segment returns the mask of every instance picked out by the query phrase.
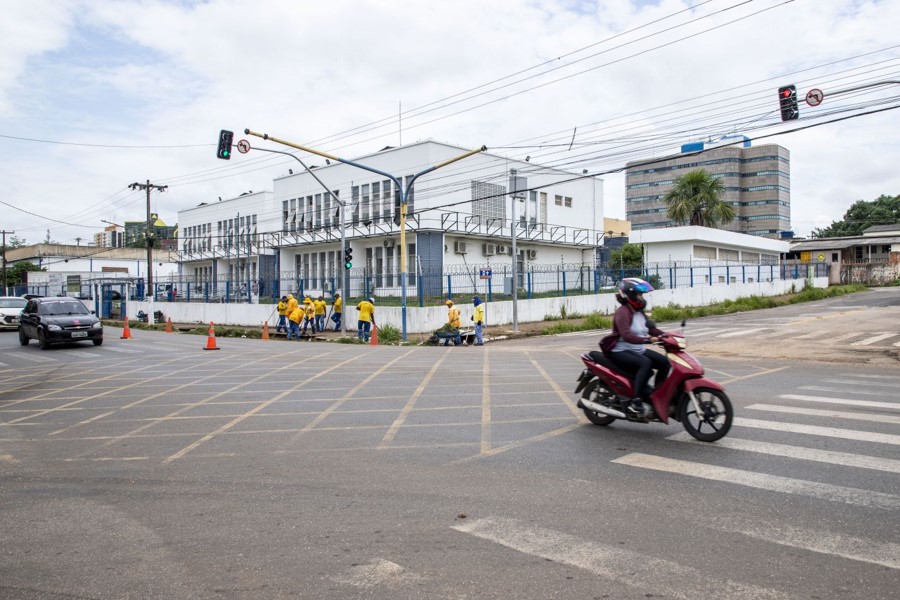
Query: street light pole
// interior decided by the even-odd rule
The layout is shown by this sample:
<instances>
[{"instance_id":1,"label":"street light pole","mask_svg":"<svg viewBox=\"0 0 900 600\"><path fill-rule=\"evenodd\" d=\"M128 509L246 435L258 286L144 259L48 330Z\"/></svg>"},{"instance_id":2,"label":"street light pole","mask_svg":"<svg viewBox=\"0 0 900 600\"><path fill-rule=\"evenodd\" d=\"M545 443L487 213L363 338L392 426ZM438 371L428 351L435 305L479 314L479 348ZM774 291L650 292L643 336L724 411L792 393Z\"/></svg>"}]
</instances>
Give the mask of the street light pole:
<instances>
[{"instance_id":1,"label":"street light pole","mask_svg":"<svg viewBox=\"0 0 900 600\"><path fill-rule=\"evenodd\" d=\"M245 129L244 134L258 137L314 154L390 178L400 192L400 230L401 252L401 304L402 340L407 342L407 250L405 242L405 218L408 210L407 203L408 195L416 180L421 176L473 155L487 150L486 145L427 168L411 176L404 187L400 179L389 173L346 159L341 158L333 155L261 133Z\"/></svg>"},{"instance_id":2,"label":"street light pole","mask_svg":"<svg viewBox=\"0 0 900 600\"><path fill-rule=\"evenodd\" d=\"M341 247L338 255L342 255L346 246L345 215L345 203L341 201L339 197L332 192L328 187L300 158L288 152L281 151L262 148L256 148L256 150L285 155L297 160L303 167L323 188L326 192L339 207L340 220L339 221L341 240ZM345 302L349 296L349 272L347 268L343 269L342 286L343 301ZM347 330L347 318L341 319L341 327L342 331Z\"/></svg>"}]
</instances>

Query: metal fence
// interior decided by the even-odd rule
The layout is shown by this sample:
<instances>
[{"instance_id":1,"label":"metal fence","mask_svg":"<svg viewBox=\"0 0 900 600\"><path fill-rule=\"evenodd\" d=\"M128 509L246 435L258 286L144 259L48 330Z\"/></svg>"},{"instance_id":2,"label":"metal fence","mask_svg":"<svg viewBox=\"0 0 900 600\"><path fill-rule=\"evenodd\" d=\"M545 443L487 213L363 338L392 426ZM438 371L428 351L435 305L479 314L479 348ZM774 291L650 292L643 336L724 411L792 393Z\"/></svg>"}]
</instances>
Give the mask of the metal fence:
<instances>
[{"instance_id":1,"label":"metal fence","mask_svg":"<svg viewBox=\"0 0 900 600\"><path fill-rule=\"evenodd\" d=\"M531 265L515 274L517 297L524 299L597 293L613 290L619 281L626 277L643 277L658 289L723 285L828 276L829 263L740 264L714 261L651 263L640 268L620 268L583 264ZM340 276L300 277L292 273L281 273L281 278L234 281L227 278L203 279L191 276L167 277L155 282L155 299L162 302L246 303L275 303L282 294L330 298L341 289ZM469 298L476 293L489 301L511 299L513 291L513 275L510 265L492 267L454 268L439 270L421 269L408 275L407 304L421 306L432 305L447 299ZM350 291L342 293L348 303L353 298L376 297L384 305L400 304L400 273L373 273L363 269L352 269L350 275ZM119 292L131 299L145 298L145 283L139 278L119 282L103 286L88 278L83 278L80 286L62 285L59 290L46 285L15 288L15 294L66 295L90 299L105 289L114 296Z\"/></svg>"}]
</instances>

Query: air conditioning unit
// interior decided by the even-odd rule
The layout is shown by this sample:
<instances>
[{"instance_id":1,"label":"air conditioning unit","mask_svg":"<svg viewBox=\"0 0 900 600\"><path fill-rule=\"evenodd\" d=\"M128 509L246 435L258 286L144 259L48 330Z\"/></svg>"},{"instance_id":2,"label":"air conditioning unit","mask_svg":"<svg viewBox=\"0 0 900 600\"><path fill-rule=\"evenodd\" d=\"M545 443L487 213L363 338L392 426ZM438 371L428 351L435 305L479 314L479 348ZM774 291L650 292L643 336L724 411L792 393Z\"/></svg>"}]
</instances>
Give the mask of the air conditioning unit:
<instances>
[{"instance_id":1,"label":"air conditioning unit","mask_svg":"<svg viewBox=\"0 0 900 600\"><path fill-rule=\"evenodd\" d=\"M497 254L497 247L495 244L491 244L485 243L483 246L483 254L486 256L491 256Z\"/></svg>"},{"instance_id":2,"label":"air conditioning unit","mask_svg":"<svg viewBox=\"0 0 900 600\"><path fill-rule=\"evenodd\" d=\"M467 254L467 243L464 241L455 241L454 244L454 252L457 254Z\"/></svg>"},{"instance_id":3,"label":"air conditioning unit","mask_svg":"<svg viewBox=\"0 0 900 600\"><path fill-rule=\"evenodd\" d=\"M536 259L537 255L537 251L534 249L530 249L526 252L528 260L532 260Z\"/></svg>"},{"instance_id":4,"label":"air conditioning unit","mask_svg":"<svg viewBox=\"0 0 900 600\"><path fill-rule=\"evenodd\" d=\"M386 248L393 248L395 245L395 240L393 239L384 240L383 245Z\"/></svg>"},{"instance_id":5,"label":"air conditioning unit","mask_svg":"<svg viewBox=\"0 0 900 600\"><path fill-rule=\"evenodd\" d=\"M509 253L509 249L506 245L498 244L496 247L497 254L501 254L502 255L507 254Z\"/></svg>"}]
</instances>

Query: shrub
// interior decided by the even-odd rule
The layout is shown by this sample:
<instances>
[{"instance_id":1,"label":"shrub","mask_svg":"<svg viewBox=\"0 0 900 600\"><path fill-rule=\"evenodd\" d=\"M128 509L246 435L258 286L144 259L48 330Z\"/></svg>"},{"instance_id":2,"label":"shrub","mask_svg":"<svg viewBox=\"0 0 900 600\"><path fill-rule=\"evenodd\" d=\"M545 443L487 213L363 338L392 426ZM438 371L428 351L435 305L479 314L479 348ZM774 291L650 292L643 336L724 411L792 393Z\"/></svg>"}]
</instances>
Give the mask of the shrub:
<instances>
[{"instance_id":1,"label":"shrub","mask_svg":"<svg viewBox=\"0 0 900 600\"><path fill-rule=\"evenodd\" d=\"M378 339L380 344L399 344L402 338L402 331L395 326L390 324L386 324L384 325L378 326Z\"/></svg>"}]
</instances>

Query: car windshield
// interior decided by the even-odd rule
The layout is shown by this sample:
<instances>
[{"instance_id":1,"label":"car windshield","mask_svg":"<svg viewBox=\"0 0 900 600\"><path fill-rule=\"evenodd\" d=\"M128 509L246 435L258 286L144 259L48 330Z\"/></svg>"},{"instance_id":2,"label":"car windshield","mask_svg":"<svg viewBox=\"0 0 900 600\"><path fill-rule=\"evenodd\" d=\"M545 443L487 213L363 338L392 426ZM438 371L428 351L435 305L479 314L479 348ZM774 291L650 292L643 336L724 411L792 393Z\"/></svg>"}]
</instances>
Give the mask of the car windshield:
<instances>
[{"instance_id":1,"label":"car windshield","mask_svg":"<svg viewBox=\"0 0 900 600\"><path fill-rule=\"evenodd\" d=\"M69 302L60 302L44 303L39 306L39 313L43 315L73 315L90 314L86 307L81 302L75 301Z\"/></svg>"},{"instance_id":2,"label":"car windshield","mask_svg":"<svg viewBox=\"0 0 900 600\"><path fill-rule=\"evenodd\" d=\"M2 298L0 301L0 308L6 308L21 309L25 307L27 303L27 300L23 298Z\"/></svg>"}]
</instances>

